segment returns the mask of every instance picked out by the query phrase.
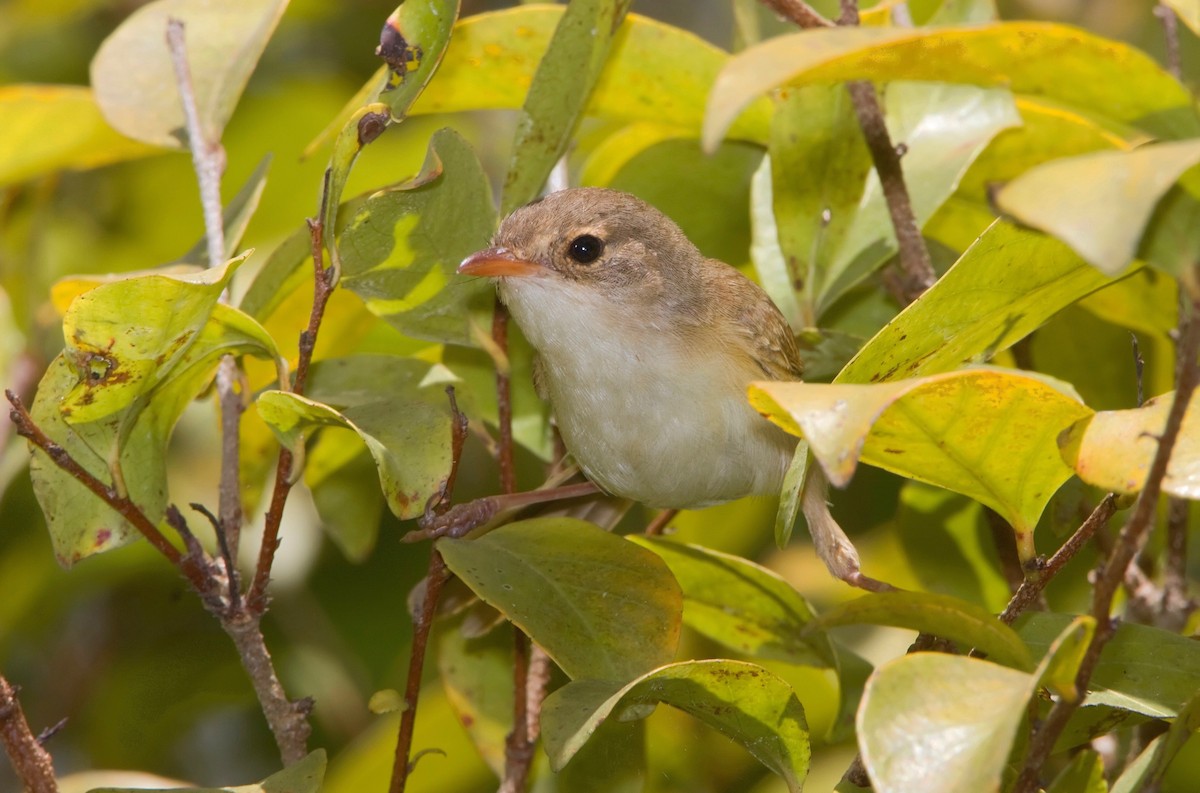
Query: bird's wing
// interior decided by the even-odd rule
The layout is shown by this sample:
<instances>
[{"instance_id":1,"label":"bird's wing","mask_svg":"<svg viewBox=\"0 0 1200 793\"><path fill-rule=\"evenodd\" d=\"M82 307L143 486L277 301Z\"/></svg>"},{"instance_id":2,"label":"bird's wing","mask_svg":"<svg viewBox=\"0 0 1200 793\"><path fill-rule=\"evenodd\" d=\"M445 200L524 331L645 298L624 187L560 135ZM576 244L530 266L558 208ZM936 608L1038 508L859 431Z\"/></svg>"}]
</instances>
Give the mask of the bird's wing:
<instances>
[{"instance_id":1,"label":"bird's wing","mask_svg":"<svg viewBox=\"0 0 1200 793\"><path fill-rule=\"evenodd\" d=\"M725 282L719 293L728 296L719 309L735 335L740 336L746 347L753 350L754 362L764 375L764 379L787 381L801 379L803 370L794 334L783 315L762 289L733 268L723 264L720 269L713 268L710 272Z\"/></svg>"}]
</instances>

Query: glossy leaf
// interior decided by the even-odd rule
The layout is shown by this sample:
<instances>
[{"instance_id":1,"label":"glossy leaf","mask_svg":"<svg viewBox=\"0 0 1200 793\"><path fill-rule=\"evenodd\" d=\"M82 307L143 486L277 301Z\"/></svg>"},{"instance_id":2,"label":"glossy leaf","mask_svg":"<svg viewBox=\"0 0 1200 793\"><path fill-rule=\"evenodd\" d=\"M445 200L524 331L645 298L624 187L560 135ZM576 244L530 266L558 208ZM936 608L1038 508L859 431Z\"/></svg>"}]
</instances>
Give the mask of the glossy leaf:
<instances>
[{"instance_id":1,"label":"glossy leaf","mask_svg":"<svg viewBox=\"0 0 1200 793\"><path fill-rule=\"evenodd\" d=\"M567 518L539 518L508 524L471 540L441 539L437 544L451 570L541 646L571 678L623 682L671 661L678 641L682 598L678 584L660 558L646 549L586 522Z\"/></svg>"},{"instance_id":2,"label":"glossy leaf","mask_svg":"<svg viewBox=\"0 0 1200 793\"><path fill-rule=\"evenodd\" d=\"M871 339L835 379L835 383L869 383L943 372L1000 352L1039 327L1059 310L1111 281L1056 239L997 220L935 284Z\"/></svg>"},{"instance_id":3,"label":"glossy leaf","mask_svg":"<svg viewBox=\"0 0 1200 793\"><path fill-rule=\"evenodd\" d=\"M981 793L1000 790L1001 775L1037 680L1032 675L977 659L934 653L915 653L894 660L878 668L868 683L857 722L863 761L876 792L897 793L919 790L928 793L955 793L968 790Z\"/></svg>"},{"instance_id":4,"label":"glossy leaf","mask_svg":"<svg viewBox=\"0 0 1200 793\"><path fill-rule=\"evenodd\" d=\"M972 86L900 82L889 84L884 99L891 139L904 142L906 149L902 163L916 221L922 226L954 191L971 163L997 134L1021 123L1010 93L1003 89L984 89ZM899 250L878 174L871 170L856 209L842 231L841 245L831 249L823 266L816 267L810 288L819 315L847 290L883 264Z\"/></svg>"},{"instance_id":5,"label":"glossy leaf","mask_svg":"<svg viewBox=\"0 0 1200 793\"><path fill-rule=\"evenodd\" d=\"M1025 224L1042 230L1063 240L1092 264L1112 276L1132 262L1152 212L1168 189L1191 167L1200 162L1200 139L1145 146L1131 151L1102 152L1050 162L1026 173L1004 187L997 197L999 207ZM1061 185L1071 185L1071 190L1064 194Z\"/></svg>"},{"instance_id":6,"label":"glossy leaf","mask_svg":"<svg viewBox=\"0 0 1200 793\"><path fill-rule=\"evenodd\" d=\"M623 710L646 704L666 703L692 714L738 743L786 781L789 790L798 793L807 774L810 754L808 730L803 709L789 686L767 670L744 661L686 661L656 669L623 686L591 680L578 680L549 695L543 709L543 737L553 768L560 768L579 751L600 723L614 713L619 719Z\"/></svg>"},{"instance_id":7,"label":"glossy leaf","mask_svg":"<svg viewBox=\"0 0 1200 793\"><path fill-rule=\"evenodd\" d=\"M383 493L392 512L402 519L422 515L429 498L439 492L451 468L451 422L447 399L440 388L421 388L430 365L396 356L366 355L320 361L313 368L307 396L269 389L256 400L257 411L283 444L296 450L318 429L329 426L356 432L374 459Z\"/></svg>"},{"instance_id":8,"label":"glossy leaf","mask_svg":"<svg viewBox=\"0 0 1200 793\"><path fill-rule=\"evenodd\" d=\"M750 657L822 667L834 666L833 649L823 633L812 631L806 636L801 634L814 618L811 609L800 593L777 574L746 559L697 546L650 538L630 537L633 541L650 549L665 561L683 591L685 624L709 638Z\"/></svg>"},{"instance_id":9,"label":"glossy leaf","mask_svg":"<svg viewBox=\"0 0 1200 793\"><path fill-rule=\"evenodd\" d=\"M1195 641L1161 629L1129 623L1121 623L1114 637L1106 645L1089 684L1088 704L1108 705L1160 718L1175 718L1200 687L1200 646ZM1035 654L1047 652L1052 643L1072 621L1070 614L1034 613L1023 618L1017 627L1018 633Z\"/></svg>"},{"instance_id":10,"label":"glossy leaf","mask_svg":"<svg viewBox=\"0 0 1200 793\"><path fill-rule=\"evenodd\" d=\"M118 133L103 118L90 89L79 86L57 85L18 85L0 86L0 116L6 120L0 131L0 186L18 182L61 170L82 170L153 154L155 150Z\"/></svg>"},{"instance_id":11,"label":"glossy leaf","mask_svg":"<svg viewBox=\"0 0 1200 793\"><path fill-rule=\"evenodd\" d=\"M451 38L451 32L458 18L461 2L456 0L422 3L402 0L397 8L388 18L382 40L388 39L389 31L399 34L398 46L405 51L389 54L400 68L391 68L388 79L377 98L388 105L393 119L399 122L406 116L411 106L437 72Z\"/></svg>"},{"instance_id":12,"label":"glossy leaf","mask_svg":"<svg viewBox=\"0 0 1200 793\"><path fill-rule=\"evenodd\" d=\"M165 37L168 19L175 18L184 22L187 55L202 129L209 140L218 140L260 56L287 4L287 0L157 0L136 10L101 45L91 65L91 82L99 107L110 124L125 135L160 147L188 148L182 106Z\"/></svg>"},{"instance_id":13,"label":"glossy leaf","mask_svg":"<svg viewBox=\"0 0 1200 793\"><path fill-rule=\"evenodd\" d=\"M339 239L342 261L342 283L364 299L369 309L405 334L421 338L465 344L471 342L470 309L490 309L493 288L487 279L472 279L456 275L457 265L466 255L485 246L494 229L495 219L488 180L469 145L455 132L443 129L432 138L425 173L436 171L435 162L441 162L442 174L428 183L385 189L369 197L356 211Z\"/></svg>"},{"instance_id":14,"label":"glossy leaf","mask_svg":"<svg viewBox=\"0 0 1200 793\"><path fill-rule=\"evenodd\" d=\"M501 214L506 215L537 197L555 164L566 150L574 127L602 70L614 37L633 0L570 0L538 65L518 119L512 156L501 197Z\"/></svg>"},{"instance_id":15,"label":"glossy leaf","mask_svg":"<svg viewBox=\"0 0 1200 793\"><path fill-rule=\"evenodd\" d=\"M1198 133L1200 125L1186 89L1148 56L1131 46L1067 26L1041 22L1005 22L961 27L919 28L842 27L810 30L769 40L737 54L722 70L713 88L702 136L706 146L714 146L732 121L748 103L774 87L856 80L896 81L909 80L967 83L984 86L1003 85L1018 94L1027 94L1126 123L1139 123L1180 137ZM1071 59L1062 59L1062 52L1071 51ZM1046 81L1047 70L1057 77Z\"/></svg>"},{"instance_id":16,"label":"glossy leaf","mask_svg":"<svg viewBox=\"0 0 1200 793\"><path fill-rule=\"evenodd\" d=\"M1063 458L1084 481L1102 489L1126 493L1140 492L1147 478L1174 396L1174 392L1151 399L1137 409L1098 412L1077 422L1060 440ZM1200 499L1200 400L1194 397L1184 416L1184 421L1175 444L1162 485L1164 492L1183 498Z\"/></svg>"},{"instance_id":17,"label":"glossy leaf","mask_svg":"<svg viewBox=\"0 0 1200 793\"><path fill-rule=\"evenodd\" d=\"M930 593L896 591L868 594L825 611L812 624L809 630L825 630L831 627L858 624L885 625L932 634L958 643L962 649L973 648L985 653L994 661L1026 672L1034 670L1034 662L1028 650L1016 633L984 608L952 597Z\"/></svg>"},{"instance_id":18,"label":"glossy leaf","mask_svg":"<svg viewBox=\"0 0 1200 793\"><path fill-rule=\"evenodd\" d=\"M1056 453L1058 433L1091 412L1076 397L1046 379L1014 371L977 369L871 385L756 382L749 387L750 402L763 414L788 432L804 437L833 485L846 486L860 459L892 472L968 495L999 512L1015 529L1023 559L1032 557L1032 531L1049 498L1072 474Z\"/></svg>"},{"instance_id":19,"label":"glossy leaf","mask_svg":"<svg viewBox=\"0 0 1200 793\"><path fill-rule=\"evenodd\" d=\"M613 40L611 54L583 114L620 122L649 121L672 125L698 135L709 89L729 55L690 32L635 14L629 14ZM536 68L564 11L560 6L526 5L464 18L454 29L452 40L431 90L424 93L412 107L411 113L445 113L484 109L518 109L523 104ZM752 105L731 131L732 137L765 141L771 104L765 99Z\"/></svg>"}]
</instances>

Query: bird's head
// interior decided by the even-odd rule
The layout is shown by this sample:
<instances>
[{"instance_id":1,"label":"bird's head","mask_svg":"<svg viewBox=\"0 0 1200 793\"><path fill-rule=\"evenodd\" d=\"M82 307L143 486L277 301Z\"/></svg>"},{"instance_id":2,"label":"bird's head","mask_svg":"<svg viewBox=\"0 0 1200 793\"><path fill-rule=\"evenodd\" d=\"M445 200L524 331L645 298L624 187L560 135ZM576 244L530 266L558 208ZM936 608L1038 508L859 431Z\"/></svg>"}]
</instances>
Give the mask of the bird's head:
<instances>
[{"instance_id":1,"label":"bird's head","mask_svg":"<svg viewBox=\"0 0 1200 793\"><path fill-rule=\"evenodd\" d=\"M685 291L697 262L704 258L673 221L651 206L629 194L602 188L575 188L554 193L514 211L502 223L490 246L466 258L457 269L462 274L500 278L502 294L522 291L522 284L548 286L547 282L572 285L573 290L595 290L619 302L661 300L668 291Z\"/></svg>"}]
</instances>

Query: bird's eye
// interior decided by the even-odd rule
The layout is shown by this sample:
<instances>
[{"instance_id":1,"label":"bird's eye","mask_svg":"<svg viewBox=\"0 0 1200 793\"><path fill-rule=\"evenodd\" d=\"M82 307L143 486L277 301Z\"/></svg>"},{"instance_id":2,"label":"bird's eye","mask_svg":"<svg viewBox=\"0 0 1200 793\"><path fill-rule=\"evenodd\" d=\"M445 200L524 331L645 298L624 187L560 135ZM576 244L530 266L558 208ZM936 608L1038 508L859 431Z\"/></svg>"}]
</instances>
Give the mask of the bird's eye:
<instances>
[{"instance_id":1,"label":"bird's eye","mask_svg":"<svg viewBox=\"0 0 1200 793\"><path fill-rule=\"evenodd\" d=\"M571 241L568 252L573 260L581 264L589 264L595 262L603 253L605 245L604 241L594 235L582 235Z\"/></svg>"}]
</instances>

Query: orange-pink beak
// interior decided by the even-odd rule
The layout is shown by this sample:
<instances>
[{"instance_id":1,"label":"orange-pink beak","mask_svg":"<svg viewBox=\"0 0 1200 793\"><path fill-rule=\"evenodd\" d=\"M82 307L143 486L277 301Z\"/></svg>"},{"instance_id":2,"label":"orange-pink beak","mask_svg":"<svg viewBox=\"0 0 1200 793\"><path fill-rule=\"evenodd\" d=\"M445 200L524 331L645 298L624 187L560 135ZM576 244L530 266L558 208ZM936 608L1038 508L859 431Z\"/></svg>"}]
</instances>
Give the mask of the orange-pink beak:
<instances>
[{"instance_id":1,"label":"orange-pink beak","mask_svg":"<svg viewBox=\"0 0 1200 793\"><path fill-rule=\"evenodd\" d=\"M534 275L544 271L543 267L537 263L519 258L506 248L500 247L491 247L472 254L463 260L458 267L458 273L468 275L494 277L517 277Z\"/></svg>"}]
</instances>

